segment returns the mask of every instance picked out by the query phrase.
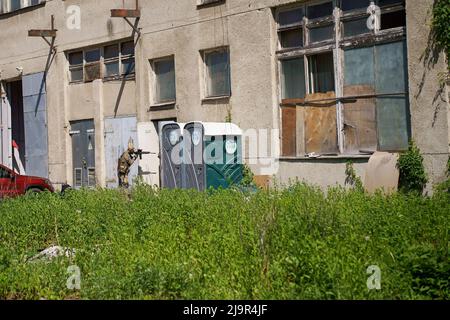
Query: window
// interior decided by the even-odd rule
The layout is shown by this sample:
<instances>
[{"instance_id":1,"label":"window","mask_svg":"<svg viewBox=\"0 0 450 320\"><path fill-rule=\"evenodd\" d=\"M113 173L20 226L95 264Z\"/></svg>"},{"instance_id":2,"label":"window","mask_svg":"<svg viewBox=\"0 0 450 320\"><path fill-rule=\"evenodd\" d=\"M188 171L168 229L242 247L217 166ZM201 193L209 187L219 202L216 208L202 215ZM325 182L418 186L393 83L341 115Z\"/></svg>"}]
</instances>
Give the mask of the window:
<instances>
[{"instance_id":1,"label":"window","mask_svg":"<svg viewBox=\"0 0 450 320\"><path fill-rule=\"evenodd\" d=\"M341 0L341 7L343 11L342 21L344 37L352 37L358 35L362 35L373 34L378 31L368 29L367 22L369 15L366 8L370 5L371 1L365 0ZM380 30L385 30L404 27L406 26L406 16L404 4L404 1L398 0L380 0L376 1L372 1L381 9L380 26Z\"/></svg>"},{"instance_id":2,"label":"window","mask_svg":"<svg viewBox=\"0 0 450 320\"><path fill-rule=\"evenodd\" d=\"M119 45L117 44L113 44L115 45L111 45L104 47L104 56L105 72L104 77L107 78L113 78L119 76L120 72L119 50Z\"/></svg>"},{"instance_id":3,"label":"window","mask_svg":"<svg viewBox=\"0 0 450 320\"><path fill-rule=\"evenodd\" d=\"M37 5L44 2L44 0L0 0L0 14L5 13L16 11L21 9L24 8Z\"/></svg>"},{"instance_id":4,"label":"window","mask_svg":"<svg viewBox=\"0 0 450 320\"><path fill-rule=\"evenodd\" d=\"M166 103L171 102L175 102L176 98L175 72L174 63L174 57L169 58L154 60L152 63L154 75L154 99L155 104Z\"/></svg>"},{"instance_id":5,"label":"window","mask_svg":"<svg viewBox=\"0 0 450 320\"><path fill-rule=\"evenodd\" d=\"M326 41L332 41L334 37L333 12L333 5L332 1L327 1L319 4L304 5L297 7L282 10L278 12L278 29L280 48L283 49L306 47Z\"/></svg>"},{"instance_id":6,"label":"window","mask_svg":"<svg viewBox=\"0 0 450 320\"><path fill-rule=\"evenodd\" d=\"M69 53L69 67L71 78L71 82L76 82L83 81L84 77L83 76L83 53L84 52L80 51L79 52L75 52Z\"/></svg>"},{"instance_id":7,"label":"window","mask_svg":"<svg viewBox=\"0 0 450 320\"><path fill-rule=\"evenodd\" d=\"M381 9L381 19L380 30L370 30L367 26L367 8L372 1L360 0L341 0L305 3L295 7L279 8L276 15L280 49L277 53L279 61L280 81L282 142L282 156L293 156L355 154L370 154L378 150L385 151L400 151L407 148L410 134L409 117L405 16L404 0L379 0L374 3ZM335 29L340 37L335 39ZM344 79L337 83L335 79Z\"/></svg>"},{"instance_id":8,"label":"window","mask_svg":"<svg viewBox=\"0 0 450 320\"><path fill-rule=\"evenodd\" d=\"M204 59L206 75L206 97L216 97L231 96L230 75L229 57L229 53L228 49L224 48L216 50L204 52Z\"/></svg>"},{"instance_id":9,"label":"window","mask_svg":"<svg viewBox=\"0 0 450 320\"><path fill-rule=\"evenodd\" d=\"M135 72L134 41L111 44L101 47L86 49L68 53L70 80L71 83L80 82L90 82L96 79L112 80L122 78L120 77L132 78Z\"/></svg>"},{"instance_id":10,"label":"window","mask_svg":"<svg viewBox=\"0 0 450 320\"><path fill-rule=\"evenodd\" d=\"M101 79L101 68L100 59L101 55L100 53L100 49L93 49L95 50L85 51L85 63L84 67L85 79L84 77L85 82L89 82L94 80L97 79Z\"/></svg>"},{"instance_id":11,"label":"window","mask_svg":"<svg viewBox=\"0 0 450 320\"><path fill-rule=\"evenodd\" d=\"M135 73L135 61L134 57L135 49L134 41L130 41L121 44L121 63L122 67L121 74L127 76L131 75Z\"/></svg>"}]
</instances>

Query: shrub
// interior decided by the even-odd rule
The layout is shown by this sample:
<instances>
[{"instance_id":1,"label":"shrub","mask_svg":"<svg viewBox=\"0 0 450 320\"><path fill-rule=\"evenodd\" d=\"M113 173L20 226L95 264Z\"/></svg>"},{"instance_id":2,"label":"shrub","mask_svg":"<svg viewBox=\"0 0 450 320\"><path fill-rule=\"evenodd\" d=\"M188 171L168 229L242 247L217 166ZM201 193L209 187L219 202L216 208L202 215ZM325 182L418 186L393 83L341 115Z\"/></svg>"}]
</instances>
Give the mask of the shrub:
<instances>
[{"instance_id":1,"label":"shrub","mask_svg":"<svg viewBox=\"0 0 450 320\"><path fill-rule=\"evenodd\" d=\"M422 193L425 187L428 180L424 167L423 162L423 158L418 147L411 140L408 151L401 154L398 161L397 166L400 172L399 185L399 190L406 193L411 192Z\"/></svg>"}]
</instances>

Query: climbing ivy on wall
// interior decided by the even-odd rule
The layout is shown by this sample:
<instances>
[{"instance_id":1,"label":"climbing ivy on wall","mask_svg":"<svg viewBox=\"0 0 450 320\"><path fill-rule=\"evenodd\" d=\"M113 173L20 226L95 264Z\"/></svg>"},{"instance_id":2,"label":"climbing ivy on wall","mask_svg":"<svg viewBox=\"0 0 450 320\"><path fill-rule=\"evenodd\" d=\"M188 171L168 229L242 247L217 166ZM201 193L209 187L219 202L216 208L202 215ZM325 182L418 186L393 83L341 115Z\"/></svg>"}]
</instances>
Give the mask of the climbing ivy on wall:
<instances>
[{"instance_id":1,"label":"climbing ivy on wall","mask_svg":"<svg viewBox=\"0 0 450 320\"><path fill-rule=\"evenodd\" d=\"M435 0L433 8L433 15L432 26L436 43L439 47L445 51L447 56L447 60L449 71L450 69L450 14L450 0Z\"/></svg>"}]
</instances>

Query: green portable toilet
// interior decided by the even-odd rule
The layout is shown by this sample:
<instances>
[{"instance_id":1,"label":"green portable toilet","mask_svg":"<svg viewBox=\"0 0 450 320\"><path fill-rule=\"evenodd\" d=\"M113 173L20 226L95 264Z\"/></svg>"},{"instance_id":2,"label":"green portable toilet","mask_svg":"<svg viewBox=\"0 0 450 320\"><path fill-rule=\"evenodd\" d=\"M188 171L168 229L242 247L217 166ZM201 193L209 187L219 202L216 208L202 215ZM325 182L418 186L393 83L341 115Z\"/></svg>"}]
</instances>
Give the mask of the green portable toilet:
<instances>
[{"instance_id":1,"label":"green portable toilet","mask_svg":"<svg viewBox=\"0 0 450 320\"><path fill-rule=\"evenodd\" d=\"M222 187L227 188L233 185L241 182L243 174L242 147L242 130L236 125L232 123L200 122L190 122L184 127L185 137L184 141L188 160L185 166L186 170L186 188L195 188L199 190ZM199 155L203 155L201 163L199 161Z\"/></svg>"}]
</instances>

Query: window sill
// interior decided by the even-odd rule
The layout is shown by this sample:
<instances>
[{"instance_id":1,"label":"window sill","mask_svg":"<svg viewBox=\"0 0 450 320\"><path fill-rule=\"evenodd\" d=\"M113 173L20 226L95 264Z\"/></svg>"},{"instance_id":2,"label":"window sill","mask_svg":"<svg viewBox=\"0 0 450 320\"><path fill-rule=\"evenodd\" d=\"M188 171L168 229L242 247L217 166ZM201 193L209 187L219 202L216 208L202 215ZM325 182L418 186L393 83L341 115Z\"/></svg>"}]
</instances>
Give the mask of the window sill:
<instances>
[{"instance_id":1,"label":"window sill","mask_svg":"<svg viewBox=\"0 0 450 320\"><path fill-rule=\"evenodd\" d=\"M356 159L368 159L373 155L369 154L364 154L358 155L354 154L356 155L336 155L334 156L330 155L326 155L322 156L318 155L317 157L295 156L283 156L278 159L281 161L292 162L310 160L335 160Z\"/></svg>"},{"instance_id":2,"label":"window sill","mask_svg":"<svg viewBox=\"0 0 450 320\"><path fill-rule=\"evenodd\" d=\"M166 110L175 109L176 101L171 101L163 103L155 104L154 104L149 107L148 111L157 111Z\"/></svg>"},{"instance_id":3,"label":"window sill","mask_svg":"<svg viewBox=\"0 0 450 320\"><path fill-rule=\"evenodd\" d=\"M218 96L214 97L206 97L201 100L202 103L221 102L224 103L228 103L231 96Z\"/></svg>"},{"instance_id":4,"label":"window sill","mask_svg":"<svg viewBox=\"0 0 450 320\"><path fill-rule=\"evenodd\" d=\"M197 9L200 9L210 7L217 5L219 5L224 4L226 0L219 0L217 1L212 1L205 3L197 4Z\"/></svg>"},{"instance_id":5,"label":"window sill","mask_svg":"<svg viewBox=\"0 0 450 320\"><path fill-rule=\"evenodd\" d=\"M0 20L2 19L6 19L12 16L17 15L34 10L45 6L46 2L47 1L42 1L41 3L34 5L32 5L22 8L12 11L8 12L0 13Z\"/></svg>"}]
</instances>

